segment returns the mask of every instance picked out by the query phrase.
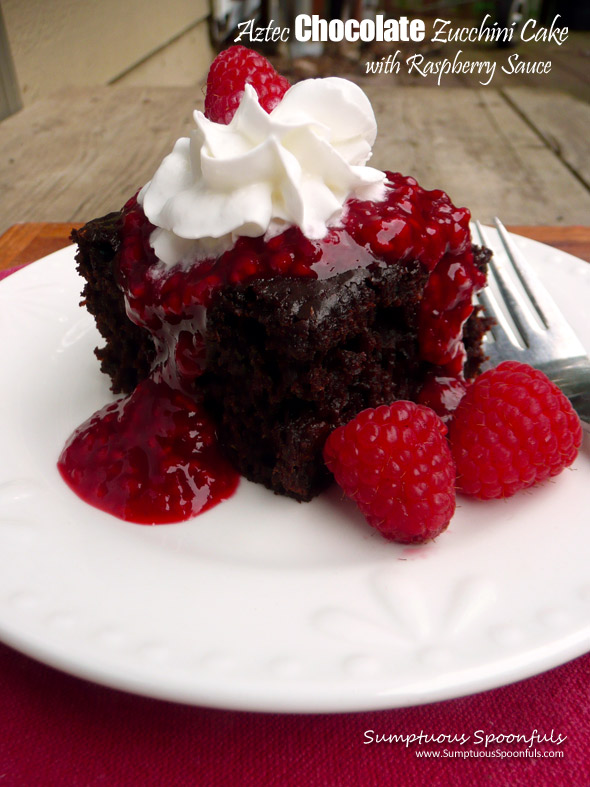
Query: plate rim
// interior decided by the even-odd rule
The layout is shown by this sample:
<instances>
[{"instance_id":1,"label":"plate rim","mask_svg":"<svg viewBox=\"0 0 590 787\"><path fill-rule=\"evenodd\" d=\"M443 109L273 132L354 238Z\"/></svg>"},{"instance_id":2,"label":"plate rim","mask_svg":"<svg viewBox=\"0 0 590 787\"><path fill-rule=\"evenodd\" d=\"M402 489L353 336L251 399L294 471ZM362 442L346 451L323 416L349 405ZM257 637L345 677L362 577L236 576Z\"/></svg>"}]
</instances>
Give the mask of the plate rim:
<instances>
[{"instance_id":1,"label":"plate rim","mask_svg":"<svg viewBox=\"0 0 590 787\"><path fill-rule=\"evenodd\" d=\"M556 643L553 650L524 665L518 665L501 673L495 672L485 677L476 678L441 690L414 697L398 697L399 692L375 689L356 699L318 698L316 704L311 703L305 692L299 697L287 698L277 704L272 699L252 696L246 692L232 699L230 690L219 697L214 690L210 696L204 695L197 686L196 691L176 691L170 686L157 686L147 680L137 679L136 683L128 677L117 675L116 670L100 669L97 665L81 664L73 658L55 651L51 645L45 645L36 636L19 631L2 619L2 606L0 602L0 639L24 654L69 674L113 688L151 697L194 705L248 711L312 713L358 712L431 703L473 694L507 685L533 676L563 664L586 653L590 648L590 623L586 632L575 637L556 639L555 643L564 642L560 648ZM73 256L74 246L67 246L25 267L3 280L0 285L2 293L5 287L18 289L28 276L27 271L40 270L34 266L46 263L51 258L59 260ZM570 254L525 237L514 235L526 245L532 244L577 264L585 266L590 264Z\"/></svg>"}]
</instances>

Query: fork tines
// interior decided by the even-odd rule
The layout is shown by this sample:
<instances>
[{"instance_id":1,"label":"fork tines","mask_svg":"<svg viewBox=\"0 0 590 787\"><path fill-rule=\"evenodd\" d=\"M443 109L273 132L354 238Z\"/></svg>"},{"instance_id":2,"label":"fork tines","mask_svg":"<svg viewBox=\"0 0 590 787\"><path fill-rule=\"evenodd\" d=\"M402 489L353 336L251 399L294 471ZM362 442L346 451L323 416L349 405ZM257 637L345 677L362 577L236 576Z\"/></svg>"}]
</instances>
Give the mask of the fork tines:
<instances>
[{"instance_id":1,"label":"fork tines","mask_svg":"<svg viewBox=\"0 0 590 787\"><path fill-rule=\"evenodd\" d=\"M505 255L496 253L490 264L490 292L482 291L478 297L487 314L497 320L498 326L493 328L494 348L489 347L490 354L501 360L510 357L519 358L523 351L527 356L526 361L540 368L546 363L558 358L586 356L585 350L533 269L516 248L501 221L496 217L494 221ZM476 222L477 233L483 246L487 244L484 230L480 223Z\"/></svg>"}]
</instances>

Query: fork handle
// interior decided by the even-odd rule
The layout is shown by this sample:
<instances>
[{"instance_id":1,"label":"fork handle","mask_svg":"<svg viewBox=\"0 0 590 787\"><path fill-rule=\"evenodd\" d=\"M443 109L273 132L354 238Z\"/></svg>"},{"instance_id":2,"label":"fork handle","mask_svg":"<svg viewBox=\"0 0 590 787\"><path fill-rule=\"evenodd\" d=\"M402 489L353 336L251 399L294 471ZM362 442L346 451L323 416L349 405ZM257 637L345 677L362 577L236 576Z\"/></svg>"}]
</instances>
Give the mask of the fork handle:
<instances>
[{"instance_id":1,"label":"fork handle","mask_svg":"<svg viewBox=\"0 0 590 787\"><path fill-rule=\"evenodd\" d=\"M563 361L551 362L539 367L563 392L568 398L579 416L585 431L590 432L590 363L587 357L568 359L567 363Z\"/></svg>"}]
</instances>

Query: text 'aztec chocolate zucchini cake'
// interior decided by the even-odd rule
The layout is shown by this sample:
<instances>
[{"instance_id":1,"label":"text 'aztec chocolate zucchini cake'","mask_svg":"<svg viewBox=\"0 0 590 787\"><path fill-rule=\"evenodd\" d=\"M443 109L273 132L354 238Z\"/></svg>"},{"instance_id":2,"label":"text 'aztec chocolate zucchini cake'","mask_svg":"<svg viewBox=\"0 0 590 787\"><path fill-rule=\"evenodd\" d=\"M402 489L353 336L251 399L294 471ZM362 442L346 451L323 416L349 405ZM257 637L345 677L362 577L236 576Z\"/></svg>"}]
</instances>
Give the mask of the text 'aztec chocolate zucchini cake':
<instances>
[{"instance_id":1,"label":"text 'aztec chocolate zucchini cake'","mask_svg":"<svg viewBox=\"0 0 590 787\"><path fill-rule=\"evenodd\" d=\"M91 504L130 521L152 523L183 520L208 508L233 493L240 474L286 496L308 501L328 485L331 479L321 455L328 434L366 408L404 398L428 405L444 416L482 363L481 343L487 324L472 304L473 293L484 286L490 251L471 245L468 209L456 208L442 191L424 191L413 178L366 167L377 130L371 105L359 86L340 78L307 80L290 87L259 54L234 46L217 58L210 72L204 114L197 112L191 138L180 138L151 179L120 211L93 221L74 233L79 271L86 281L82 297L106 343L96 353L115 393L130 394L95 414L71 436L59 461L60 472L73 489Z\"/></svg>"}]
</instances>

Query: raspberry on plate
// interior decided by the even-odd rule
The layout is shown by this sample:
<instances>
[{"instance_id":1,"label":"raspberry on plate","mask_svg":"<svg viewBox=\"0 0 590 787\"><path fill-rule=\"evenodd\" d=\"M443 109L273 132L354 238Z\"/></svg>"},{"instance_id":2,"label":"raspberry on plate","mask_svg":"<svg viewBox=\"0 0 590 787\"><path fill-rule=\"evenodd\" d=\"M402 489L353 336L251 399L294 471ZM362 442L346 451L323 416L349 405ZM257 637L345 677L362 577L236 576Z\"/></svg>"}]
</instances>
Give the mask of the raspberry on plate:
<instances>
[{"instance_id":1,"label":"raspberry on plate","mask_svg":"<svg viewBox=\"0 0 590 787\"><path fill-rule=\"evenodd\" d=\"M510 497L519 491L558 474L575 460L582 440L582 428L578 417L569 401L556 385L549 380L544 373L526 364L514 361L507 361L482 374L468 389L457 409L449 428L449 439L457 470L457 489L465 494L484 499Z\"/></svg>"},{"instance_id":2,"label":"raspberry on plate","mask_svg":"<svg viewBox=\"0 0 590 787\"><path fill-rule=\"evenodd\" d=\"M208 72L205 102L205 115L211 121L223 124L229 124L239 105L246 83L251 84L256 91L260 105L269 113L274 109L290 86L288 80L276 72L270 62L259 53L240 45L235 45L223 51L215 58Z\"/></svg>"},{"instance_id":3,"label":"raspberry on plate","mask_svg":"<svg viewBox=\"0 0 590 787\"><path fill-rule=\"evenodd\" d=\"M426 541L435 537L447 527L455 509L455 471L451 455L445 436L447 428L438 416L429 408L406 401L397 401L390 405L362 411L351 421L330 434L324 448L325 462L344 492L355 501L370 525L378 529L385 538L403 543L414 543Z\"/></svg>"}]
</instances>

